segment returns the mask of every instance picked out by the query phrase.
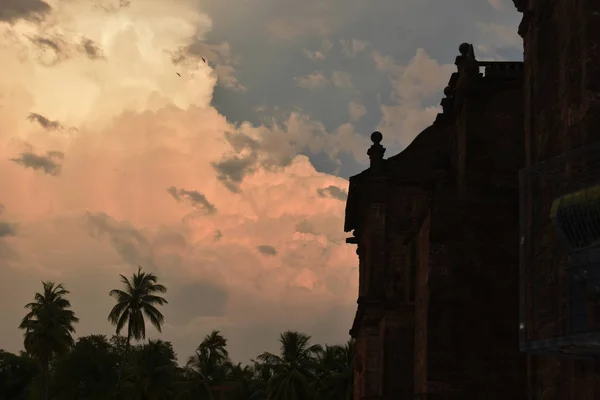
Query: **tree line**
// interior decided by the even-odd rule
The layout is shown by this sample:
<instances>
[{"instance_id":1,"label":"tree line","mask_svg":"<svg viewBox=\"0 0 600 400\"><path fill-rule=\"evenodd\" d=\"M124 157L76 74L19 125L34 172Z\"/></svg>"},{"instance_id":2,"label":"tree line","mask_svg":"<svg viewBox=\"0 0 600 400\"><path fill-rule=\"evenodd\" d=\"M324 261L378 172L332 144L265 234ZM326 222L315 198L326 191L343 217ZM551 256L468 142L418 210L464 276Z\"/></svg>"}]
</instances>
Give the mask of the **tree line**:
<instances>
[{"instance_id":1,"label":"tree line","mask_svg":"<svg viewBox=\"0 0 600 400\"><path fill-rule=\"evenodd\" d=\"M313 344L309 335L293 331L286 331L279 336L280 349L278 354L263 352L248 364L234 363L229 357L226 338L216 330L205 336L183 367L179 366L176 355L170 342L158 339L146 341L146 325L148 321L160 332L165 319L159 308L168 302L163 296L167 291L154 274L145 272L141 268L129 278L120 275L122 287L109 292L116 302L107 319L115 328L115 334L110 339L103 335L90 335L74 339L75 326L79 321L68 299L69 291L61 284L43 281L43 290L34 296L34 301L24 306L28 311L18 327L24 332L24 350L17 355L0 349L0 400L265 400L353 400L353 342L335 346Z\"/></svg>"}]
</instances>

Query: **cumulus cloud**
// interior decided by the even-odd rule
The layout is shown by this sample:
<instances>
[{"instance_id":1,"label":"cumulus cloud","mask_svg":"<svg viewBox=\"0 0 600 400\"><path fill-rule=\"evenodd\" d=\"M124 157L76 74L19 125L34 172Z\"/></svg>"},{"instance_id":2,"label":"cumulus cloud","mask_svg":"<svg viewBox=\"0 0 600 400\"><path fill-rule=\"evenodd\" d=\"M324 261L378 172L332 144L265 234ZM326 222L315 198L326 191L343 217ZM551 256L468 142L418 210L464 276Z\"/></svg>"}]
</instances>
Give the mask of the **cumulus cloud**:
<instances>
[{"instance_id":1,"label":"cumulus cloud","mask_svg":"<svg viewBox=\"0 0 600 400\"><path fill-rule=\"evenodd\" d=\"M358 159L363 160L367 143L366 138L358 134L350 124L341 125L333 132L328 132L323 124L312 120L307 115L294 111L282 124L274 120L268 126L254 126L248 123L242 124L236 132L227 132L224 136L227 143L231 146L231 150L225 153L220 159L211 163L212 167L217 173L217 178L232 192L239 193L241 184L245 177L261 169L273 171L289 166L297 154L305 150L325 153L332 159L337 159L337 155L343 152L351 154Z\"/></svg>"},{"instance_id":2,"label":"cumulus cloud","mask_svg":"<svg viewBox=\"0 0 600 400\"><path fill-rule=\"evenodd\" d=\"M317 189L317 193L322 197L330 197L339 200L344 201L346 200L348 195L346 191L336 186L330 185L330 186L323 188L321 188Z\"/></svg>"},{"instance_id":3,"label":"cumulus cloud","mask_svg":"<svg viewBox=\"0 0 600 400\"><path fill-rule=\"evenodd\" d=\"M303 50L304 54L309 58L314 61L323 61L326 57L333 47L333 43L328 40L323 40L319 49L314 51L307 50Z\"/></svg>"},{"instance_id":4,"label":"cumulus cloud","mask_svg":"<svg viewBox=\"0 0 600 400\"><path fill-rule=\"evenodd\" d=\"M179 202L186 202L204 213L208 215L213 214L217 212L215 205L211 203L207 200L206 196L199 192L194 190L179 189L172 186L168 188L167 187L167 191L173 198Z\"/></svg>"},{"instance_id":5,"label":"cumulus cloud","mask_svg":"<svg viewBox=\"0 0 600 400\"><path fill-rule=\"evenodd\" d=\"M46 2L42 0L0 0L0 21L15 22L16 20L23 19L35 21L38 21L51 11L50 5Z\"/></svg>"},{"instance_id":6,"label":"cumulus cloud","mask_svg":"<svg viewBox=\"0 0 600 400\"><path fill-rule=\"evenodd\" d=\"M192 57L192 63L199 58L203 59L213 67L219 82L225 87L234 91L244 92L247 88L240 83L235 75L235 67L240 61L231 53L231 49L228 43L224 42L217 44L207 43L202 40L194 40L190 45L181 48L173 54L173 60L175 64L185 67L189 62L188 57Z\"/></svg>"},{"instance_id":7,"label":"cumulus cloud","mask_svg":"<svg viewBox=\"0 0 600 400\"><path fill-rule=\"evenodd\" d=\"M342 71L333 71L332 74L331 81L335 87L340 88L352 89L354 86L352 82L352 77L350 73Z\"/></svg>"},{"instance_id":8,"label":"cumulus cloud","mask_svg":"<svg viewBox=\"0 0 600 400\"><path fill-rule=\"evenodd\" d=\"M342 48L342 53L348 57L355 57L360 54L365 52L371 48L372 48L371 44L367 41L354 39L348 40L341 39L340 44Z\"/></svg>"},{"instance_id":9,"label":"cumulus cloud","mask_svg":"<svg viewBox=\"0 0 600 400\"><path fill-rule=\"evenodd\" d=\"M348 105L348 111L350 118L353 122L357 121L364 116L367 112L366 108L359 102L356 100L352 100Z\"/></svg>"},{"instance_id":10,"label":"cumulus cloud","mask_svg":"<svg viewBox=\"0 0 600 400\"><path fill-rule=\"evenodd\" d=\"M384 132L386 143L398 145L402 148L409 144L418 133L433 122L437 113L441 111L439 106L428 106L424 101L434 96L437 103L441 98L443 89L446 85L451 75L457 68L452 64L441 64L429 56L424 49L417 49L415 56L405 65L400 64L390 56L374 52L373 58L379 70L388 74L394 89L391 98L391 103L381 105L382 119L377 129Z\"/></svg>"},{"instance_id":11,"label":"cumulus cloud","mask_svg":"<svg viewBox=\"0 0 600 400\"><path fill-rule=\"evenodd\" d=\"M85 0L72 0L67 3L55 1L43 27L26 20L0 26L0 57L4 66L0 81L0 187L11 189L2 193L10 223L18 224L18 235L8 237L8 224L0 227L5 236L0 242L0 293L11 302L0 301L2 346L15 351L22 345L22 336L15 327L22 316L22 305L29 301L42 278L63 282L72 293L72 304L81 319L77 334L111 332L105 318L112 305L108 292L119 285L118 273L129 275L139 266L156 273L169 288L163 339L171 340L182 357L192 352L199 338L212 329L221 329L230 339L232 355L244 361L264 350L275 350L277 333L289 328L312 332L320 341L342 341L352 320L356 287L355 252L343 242L343 203L319 196L318 189L347 186L347 180L316 171L302 148L334 155L342 151L364 155L365 140L347 124L331 132L301 112L260 125L248 123L232 124L212 106L214 87L220 79L214 63L202 63L200 52L186 51L182 60L173 57L203 40L211 28L211 20L189 1L132 1L125 7L115 2L98 7ZM33 112L78 129L70 135L56 135L23 118ZM67 57L47 68L50 57L44 59L32 37L50 38ZM80 48L86 37L101 49L101 59ZM24 167L45 172L34 175ZM296 229L302 222L308 226L302 231ZM269 308L269 314L256 311Z\"/></svg>"},{"instance_id":12,"label":"cumulus cloud","mask_svg":"<svg viewBox=\"0 0 600 400\"><path fill-rule=\"evenodd\" d=\"M326 78L322 72L316 71L307 75L295 78L296 85L301 88L312 90L324 87L331 85L331 82Z\"/></svg>"}]
</instances>

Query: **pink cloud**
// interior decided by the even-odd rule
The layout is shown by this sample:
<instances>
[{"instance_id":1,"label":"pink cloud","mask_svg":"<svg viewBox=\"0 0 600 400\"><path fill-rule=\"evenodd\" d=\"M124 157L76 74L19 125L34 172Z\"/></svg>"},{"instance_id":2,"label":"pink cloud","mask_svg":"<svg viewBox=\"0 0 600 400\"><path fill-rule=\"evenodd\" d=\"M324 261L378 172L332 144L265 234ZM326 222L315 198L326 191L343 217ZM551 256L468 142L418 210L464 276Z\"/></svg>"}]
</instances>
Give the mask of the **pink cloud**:
<instances>
[{"instance_id":1,"label":"pink cloud","mask_svg":"<svg viewBox=\"0 0 600 400\"><path fill-rule=\"evenodd\" d=\"M221 328L230 338L234 357L248 358L275 345L276 331L295 328L313 332L318 340L343 341L352 317L357 282L354 250L345 244L342 229L344 201L319 195L319 189L332 187L347 188L347 180L317 172L306 157L296 155L303 146L333 153L340 150L357 151L364 143L346 126L327 136L323 126L296 112L282 126L233 126L209 104L219 73L193 56L175 66L171 55L210 30L210 20L187 2L153 1L132 3L131 7L108 13L83 1L70 1L68 10L53 2L56 11L41 28L27 22L2 27L0 53L4 73L0 79L0 176L2 221L19 224L16 236L0 238L4 254L15 254L0 261L7 286L2 284L3 347L16 351L22 338L16 328L24 306L43 278L64 282L72 292L74 309L81 319L78 334L112 331L105 318L112 304L107 292L118 284L118 273L131 273L138 264L155 271L176 297L184 288L197 288L198 297L164 310L168 322L162 338L172 341L184 357L207 331ZM65 57L51 68L39 64L35 44L26 38L32 35L61 35ZM244 171L236 193L226 186L215 167L229 157L250 157L252 167ZM50 151L63 152L59 173L52 175L11 160L26 151L42 158ZM94 60L68 46L85 36L96 43L104 56ZM74 129L51 130L26 119L31 112ZM202 311L205 303L223 301L218 312ZM256 249L265 244L277 250L267 256ZM225 293L220 297L201 297L205 293ZM346 319L328 319L332 311ZM331 321L320 327L314 321ZM274 333L265 339L264 331Z\"/></svg>"}]
</instances>

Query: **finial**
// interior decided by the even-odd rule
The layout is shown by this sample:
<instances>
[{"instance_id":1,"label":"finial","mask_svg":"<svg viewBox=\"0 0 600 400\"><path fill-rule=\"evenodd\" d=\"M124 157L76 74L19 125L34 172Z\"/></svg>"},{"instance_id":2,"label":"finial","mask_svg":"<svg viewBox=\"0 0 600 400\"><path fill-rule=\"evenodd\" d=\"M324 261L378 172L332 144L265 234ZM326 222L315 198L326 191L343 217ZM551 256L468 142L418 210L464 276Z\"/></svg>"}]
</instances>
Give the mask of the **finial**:
<instances>
[{"instance_id":1,"label":"finial","mask_svg":"<svg viewBox=\"0 0 600 400\"><path fill-rule=\"evenodd\" d=\"M386 150L381 144L383 137L382 132L376 131L371 134L371 140L374 144L368 149L367 153L370 159L370 164L372 169L376 171L380 169L384 154Z\"/></svg>"},{"instance_id":2,"label":"finial","mask_svg":"<svg viewBox=\"0 0 600 400\"><path fill-rule=\"evenodd\" d=\"M376 144L381 143L383 136L381 132L377 131L376 131L371 134L371 141Z\"/></svg>"},{"instance_id":3,"label":"finial","mask_svg":"<svg viewBox=\"0 0 600 400\"><path fill-rule=\"evenodd\" d=\"M452 87L448 86L446 86L443 91L444 95L447 97L452 97L454 93L454 89Z\"/></svg>"},{"instance_id":4,"label":"finial","mask_svg":"<svg viewBox=\"0 0 600 400\"><path fill-rule=\"evenodd\" d=\"M470 44L465 42L466 43L462 43L459 47L459 53L464 56L465 56L469 53L471 45Z\"/></svg>"}]
</instances>

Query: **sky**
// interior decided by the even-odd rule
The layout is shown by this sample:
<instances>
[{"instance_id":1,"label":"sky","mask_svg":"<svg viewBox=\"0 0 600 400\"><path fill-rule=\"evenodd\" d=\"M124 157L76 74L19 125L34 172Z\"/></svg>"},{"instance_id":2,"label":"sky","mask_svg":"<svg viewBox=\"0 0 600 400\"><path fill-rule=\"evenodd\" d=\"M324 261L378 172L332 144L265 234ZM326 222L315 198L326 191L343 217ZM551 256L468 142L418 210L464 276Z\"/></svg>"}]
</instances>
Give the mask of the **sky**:
<instances>
[{"instance_id":1,"label":"sky","mask_svg":"<svg viewBox=\"0 0 600 400\"><path fill-rule=\"evenodd\" d=\"M349 177L366 168L370 132L382 130L388 157L399 152L435 118L461 42L472 42L479 60L522 60L522 46L516 31L520 16L509 0L103 0L0 0L0 293L0 347L14 352L22 348L22 334L17 327L42 280L65 284L78 317L77 335L115 333L106 318L114 302L107 293L120 286L119 274L132 275L140 265L168 287L163 333L149 329L149 337L170 340L183 363L207 333L217 328L228 338L232 359L245 362L264 351L276 351L278 334L286 329L310 333L316 343L345 343L356 308L358 273L355 247L346 243L342 225Z\"/></svg>"}]
</instances>

